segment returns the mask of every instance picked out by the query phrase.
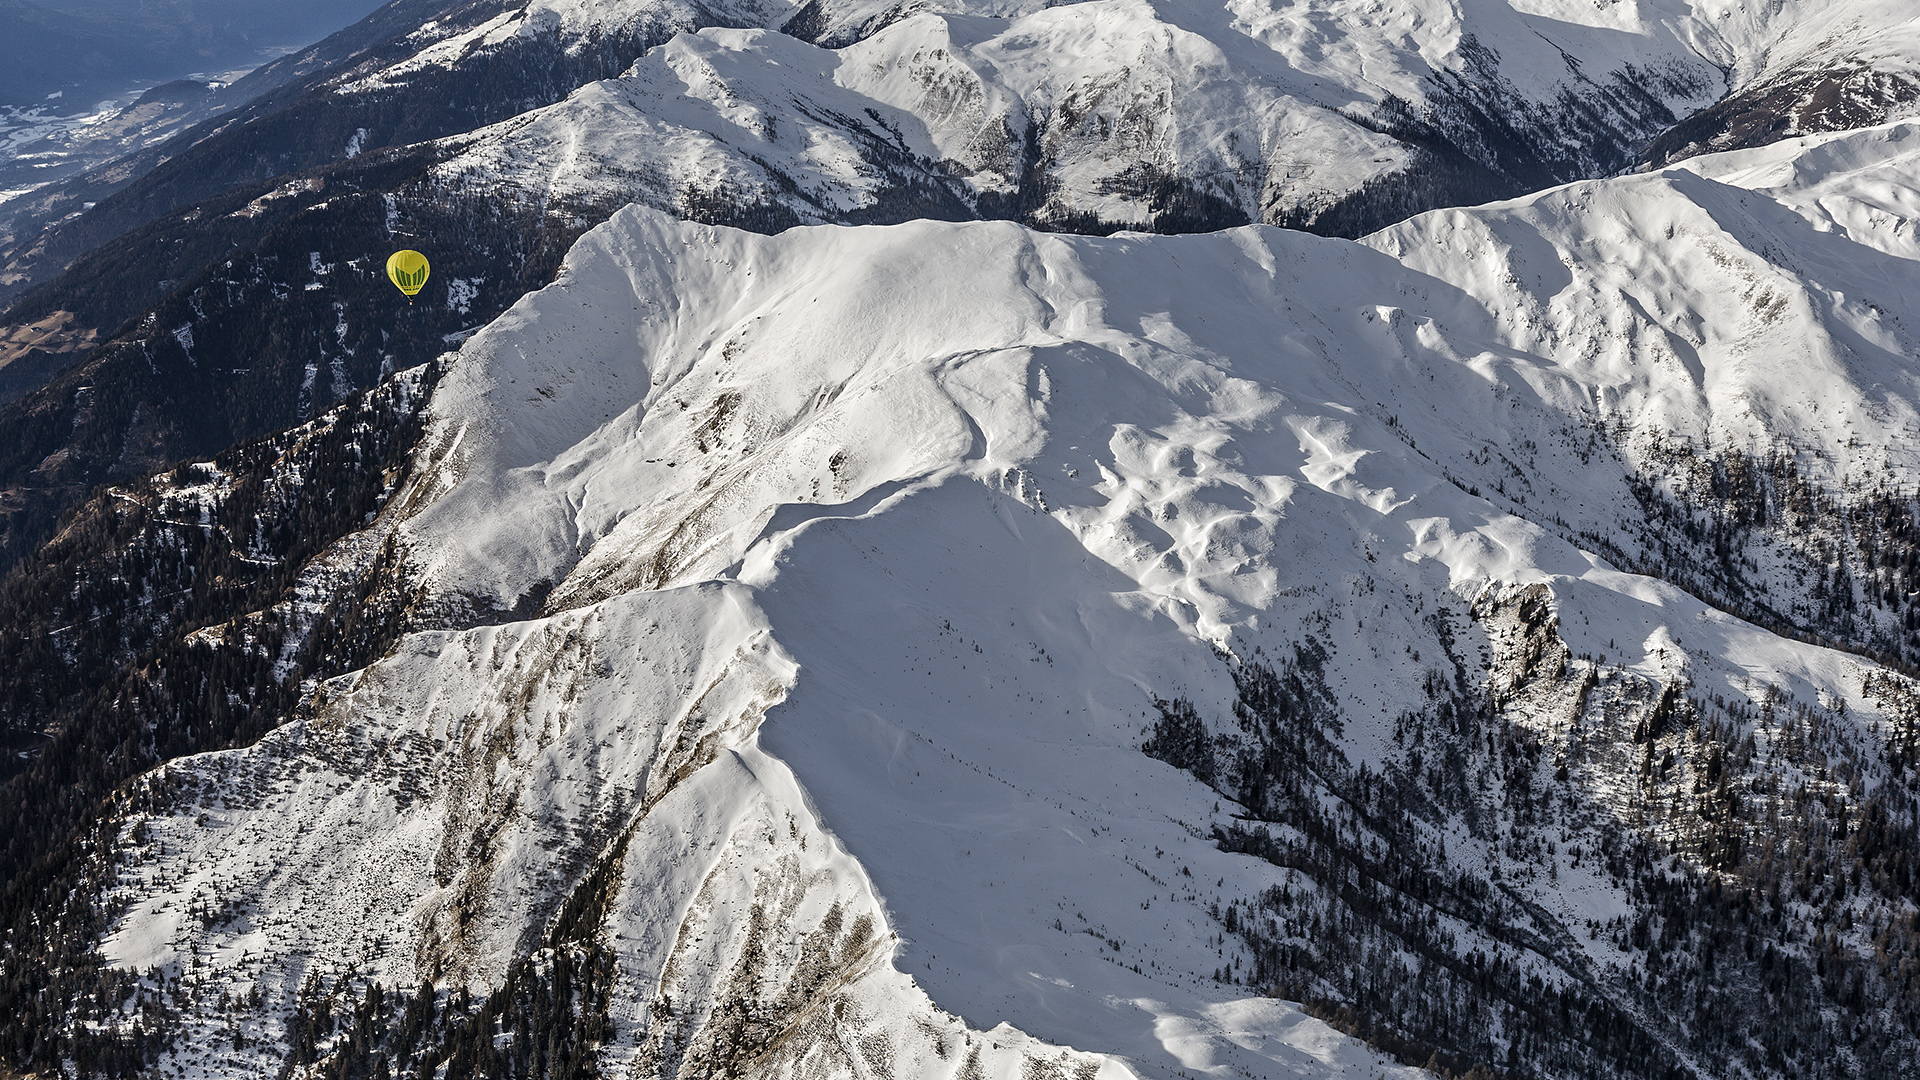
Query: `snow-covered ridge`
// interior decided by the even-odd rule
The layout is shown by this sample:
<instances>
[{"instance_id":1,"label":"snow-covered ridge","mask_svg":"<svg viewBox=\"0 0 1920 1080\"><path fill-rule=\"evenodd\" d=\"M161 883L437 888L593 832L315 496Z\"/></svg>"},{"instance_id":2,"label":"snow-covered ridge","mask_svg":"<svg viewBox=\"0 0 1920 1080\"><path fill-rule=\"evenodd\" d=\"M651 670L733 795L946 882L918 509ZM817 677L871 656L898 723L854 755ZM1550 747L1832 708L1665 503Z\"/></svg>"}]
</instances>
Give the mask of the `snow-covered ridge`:
<instances>
[{"instance_id":1,"label":"snow-covered ridge","mask_svg":"<svg viewBox=\"0 0 1920 1080\"><path fill-rule=\"evenodd\" d=\"M640 1074L992 1075L1375 1074L1388 1065L1249 987L1260 940L1237 929L1254 896L1332 896L1308 875L1247 854L1295 835L1204 783L1212 765L1139 752L1172 700L1228 741L1255 664L1300 672L1337 718L1328 735L1362 776L1422 775L1416 731L1438 696L1483 692L1537 751L1518 766L1470 736L1455 751L1507 762L1572 807L1524 846L1534 802L1496 784L1403 837L1514 906L1525 933L1500 934L1443 904L1431 917L1457 949L1621 1007L1687 1060L1682 1036L1640 1010L1640 956L1611 928L1646 910L1593 846L1626 827L1678 844L1688 824L1658 815L1667 775L1653 752L1707 736L1659 731L1679 690L1747 705L1802 701L1864 785L1883 785L1904 682L1859 658L1775 637L1656 579L1624 573L1569 540L1589 530L1624 536L1640 465L1677 444L1788 454L1835 492L1867 477L1920 481L1911 344L1899 315L1920 301L1901 166L1916 130L1898 125L1653 174L1574 185L1510 204L1425 215L1356 244L1259 227L1182 238L1058 236L998 223L804 228L764 237L627 208L576 245L560 278L472 338L437 389L414 483L396 501L425 618L542 608L535 620L416 635L258 746L169 766L172 802L145 822L110 957L264 992L248 1022L270 1036L312 974L490 988L515 958L549 944L561 910L603 867L616 884L594 933L619 963L602 1064ZM810 1018L743 1060L726 1027L744 1008ZM1768 768L1799 769L1791 735L1735 710L1734 747L1759 745ZM834 978L801 977L807 940L831 944ZM1865 909L1835 948L1869 950L1875 909ZM1846 800L1847 783L1810 767L1793 781Z\"/></svg>"},{"instance_id":2,"label":"snow-covered ridge","mask_svg":"<svg viewBox=\"0 0 1920 1080\"><path fill-rule=\"evenodd\" d=\"M1710 70L1677 46L1663 59L1637 61L1659 75L1644 102L1600 97L1586 104L1621 130L1574 130L1556 111L1569 88L1544 75L1525 91L1474 48L1433 56L1368 44L1373 29L1359 21L1305 43L1295 38L1313 23L1243 22L1200 7L1101 0L1027 13L892 15L870 33L830 51L788 39L712 30L671 43L640 61L626 76L581 90L570 100L494 128L441 172L468 185L505 187L535 201L637 198L672 212L703 193L777 205L806 222L884 215L901 188L931 187L949 202L943 216L998 216L1021 205L994 202L1018 194L1041 219L1145 226L1171 212L1212 216L1225 224L1249 220L1311 220L1373 179L1405 172L1421 153L1390 132L1429 113L1450 90L1429 78L1440 70L1468 80L1485 107L1535 111L1522 125L1538 151L1557 140L1577 147L1574 161L1544 166L1468 146L1467 153L1496 169L1546 171L1535 183L1593 172L1672 120L1663 100L1682 113L1709 100ZM1434 115L1449 137L1478 141L1470 115Z\"/></svg>"},{"instance_id":3,"label":"snow-covered ridge","mask_svg":"<svg viewBox=\"0 0 1920 1080\"><path fill-rule=\"evenodd\" d=\"M1041 349L1184 366L1258 417L1310 399L1342 403L1306 425L1367 431L1369 467L1427 474L1426 481L1382 480L1405 496L1432 486L1431 460L1466 482L1493 489L1506 466L1475 467L1474 459L1530 446L1520 464L1539 499L1549 495L1570 526L1612 529L1621 464L1590 465L1594 433L1608 431L1629 460L1640 443L1676 439L1753 451L1790 447L1835 486L1877 478L1910 485L1919 466L1911 335L1900 315L1920 299L1920 281L1898 210L1915 196L1902 164L1917 129L1900 124L1661 173L1569 186L1510 204L1427 214L1354 245L1264 229L1163 241L1065 238L1002 225L913 224L887 229L805 229L769 239L631 210L581 241L557 285L477 336L435 402L452 470L476 474L426 513L467 521L467 490L493 502L501 485L544 494L508 503L557 515L549 527L423 531L423 552L463 549L488 569L459 571L455 579L505 590L573 575L600 592L599 560L641 565L601 545L614 531L651 538L685 534L634 511L685 512L692 492L746 485L779 487L783 501L837 502L880 484L935 476L960 459L976 477L1025 466L1038 441L1060 442L1059 426L1010 410L1008 392L960 391L949 380L996 363L1009 393ZM744 556L751 515L772 512L767 496L741 497L744 517L704 526L674 557L703 577ZM1090 461L1039 474L1054 507L1111 495L1072 495L1102 476ZM820 448L848 425L889 434L855 441L827 474ZM1849 166L1793 179L1801 157ZM568 341L564 358L526 344L551 335ZM794 471L777 479L759 465L791 459ZM1259 502L1273 499L1252 476L1241 482Z\"/></svg>"},{"instance_id":4,"label":"snow-covered ridge","mask_svg":"<svg viewBox=\"0 0 1920 1080\"><path fill-rule=\"evenodd\" d=\"M1401 2L1213 5L1183 0L1091 0L1057 7L997 4L809 5L784 28L829 50L781 36L709 30L656 49L623 77L586 87L568 100L485 131L440 173L465 185L563 205L638 200L682 216L711 217L710 203L766 204L800 223L898 219L900 201L919 199L924 216L1020 216L1051 223L1180 231L1260 220L1351 234L1357 223L1391 221L1439 201L1469 202L1623 168L1667 125L1771 70L1769 59L1838 15L1822 6L1644 11L1620 5ZM1880 41L1897 17L1846 8L1844 42ZM1890 72L1920 51L1888 43Z\"/></svg>"}]
</instances>

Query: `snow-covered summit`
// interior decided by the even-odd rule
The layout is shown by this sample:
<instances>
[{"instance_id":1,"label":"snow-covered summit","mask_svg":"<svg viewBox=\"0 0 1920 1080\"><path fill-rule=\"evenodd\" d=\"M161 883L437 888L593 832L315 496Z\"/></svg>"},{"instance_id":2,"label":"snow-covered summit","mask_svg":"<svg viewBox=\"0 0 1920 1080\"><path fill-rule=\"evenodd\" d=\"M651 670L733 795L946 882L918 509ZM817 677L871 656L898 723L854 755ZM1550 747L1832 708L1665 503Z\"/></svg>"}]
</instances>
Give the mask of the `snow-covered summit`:
<instances>
[{"instance_id":1,"label":"snow-covered summit","mask_svg":"<svg viewBox=\"0 0 1920 1080\"><path fill-rule=\"evenodd\" d=\"M1725 69L1727 97L1660 136L1645 152L1657 164L1709 151L1758 145L1793 136L1859 128L1914 115L1920 108L1920 21L1906 8L1863 0L1818 0L1806 3L1701 5L1675 24L1701 54Z\"/></svg>"},{"instance_id":2,"label":"snow-covered summit","mask_svg":"<svg viewBox=\"0 0 1920 1080\"><path fill-rule=\"evenodd\" d=\"M639 1075L1057 1076L1374 1075L1388 1064L1264 992L1366 1007L1394 1038L1453 1060L1634 1076L1726 1057L1756 1076L1833 1020L1814 1008L1745 1043L1714 1024L1727 995L1805 992L1741 988L1751 965L1852 965L1866 1000L1898 1009L1893 931L1913 910L1891 885L1763 899L1760 826L1824 837L1850 819L1913 830L1898 747L1920 691L1870 660L1775 635L1654 576L1702 527L1654 518L1760 461L1788 495L1852 515L1872 478L1911 493L1920 473L1911 346L1900 316L1920 301L1899 176L1916 131L1893 126L1412 220L1357 244L1256 226L1193 237L1043 235L1006 222L802 228L767 237L626 208L575 246L559 278L470 339L436 391L415 477L374 529L406 553L417 632L382 662L323 687L301 717L253 747L181 761L153 779L119 887L130 904L107 948L115 962L260 993L245 1022L269 1037L337 984L487 992L605 962L594 1047L601 1069ZM1790 620L1789 602L1819 523L1767 518L1720 555ZM1848 914L1814 940L1708 921L1751 902L1810 925L1821 902ZM220 1046L178 1050L206 1065L247 1056ZM1900 1039L1847 1051L1910 1061ZM1773 498L1753 476L1736 498Z\"/></svg>"},{"instance_id":3,"label":"snow-covered summit","mask_svg":"<svg viewBox=\"0 0 1920 1080\"><path fill-rule=\"evenodd\" d=\"M1021 465L1042 444L1086 441L1008 410L1036 348L1165 360L1223 387L1254 384L1273 397L1257 416L1291 401L1327 401L1310 426L1374 425L1370 455L1443 461L1459 481L1493 488L1508 465L1463 465L1493 449L1520 459L1527 485L1594 495L1589 505L1555 503L1573 528L1612 528L1610 496L1640 445L1669 442L1801 454L1833 486L1877 476L1908 486L1919 468L1911 339L1901 313L1920 300L1920 278L1894 211L1914 198L1902 168L1916 129L1902 124L1701 163L1694 169L1577 184L1509 204L1426 214L1354 245L1264 229L1164 241L1054 237L1004 225L911 224L887 229L801 229L771 239L629 210L582 242L555 288L513 311L473 340L435 405L453 473L471 477L426 515L468 521L465 492L517 486L557 524L529 529L502 519L498 543L558 553L495 558L458 579L521 589L571 576L597 581L599 559L627 567L688 564L709 575L743 556L753 518L783 501L824 501L959 466L981 476ZM976 415L944 381L954 357L1010 355L1006 386L978 394L995 415ZM665 513L684 513L690 493L739 484L763 493L728 497L739 518L703 506L693 533L636 512L627 492L644 491ZM614 532L678 540L668 563L605 554L600 544ZM1107 496L1069 496L1103 475L1091 460L1073 465L1078 482L1041 474L1056 507ZM816 441L851 427L870 431L826 477ZM484 550L494 535L459 525L444 542ZM1595 461L1586 432L1605 432L1617 444ZM859 416L843 415L849 387L868 386ZM565 340L552 359L527 341ZM787 458L806 463L787 475L768 466Z\"/></svg>"}]
</instances>

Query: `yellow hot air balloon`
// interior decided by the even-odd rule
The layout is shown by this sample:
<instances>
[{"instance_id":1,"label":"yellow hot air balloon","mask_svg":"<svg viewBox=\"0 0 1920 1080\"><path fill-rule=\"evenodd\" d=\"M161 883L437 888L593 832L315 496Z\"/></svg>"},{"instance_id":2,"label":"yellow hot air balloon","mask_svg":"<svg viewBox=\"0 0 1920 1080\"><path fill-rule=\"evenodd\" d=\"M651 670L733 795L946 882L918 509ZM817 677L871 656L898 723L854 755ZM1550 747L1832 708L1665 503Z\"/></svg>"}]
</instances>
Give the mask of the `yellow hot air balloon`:
<instances>
[{"instance_id":1,"label":"yellow hot air balloon","mask_svg":"<svg viewBox=\"0 0 1920 1080\"><path fill-rule=\"evenodd\" d=\"M418 251L407 249L394 252L386 262L387 274L394 285L408 297L410 303L424 285L429 275L430 267L427 258Z\"/></svg>"}]
</instances>

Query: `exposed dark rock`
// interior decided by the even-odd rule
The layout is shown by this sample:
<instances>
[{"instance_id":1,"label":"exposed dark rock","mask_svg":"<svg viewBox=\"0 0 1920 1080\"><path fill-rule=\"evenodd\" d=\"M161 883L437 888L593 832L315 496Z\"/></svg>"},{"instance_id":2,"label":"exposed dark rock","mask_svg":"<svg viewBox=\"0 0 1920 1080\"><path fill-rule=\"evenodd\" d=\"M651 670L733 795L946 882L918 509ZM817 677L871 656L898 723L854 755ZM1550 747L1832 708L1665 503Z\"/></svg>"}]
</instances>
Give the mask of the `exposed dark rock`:
<instances>
[{"instance_id":1,"label":"exposed dark rock","mask_svg":"<svg viewBox=\"0 0 1920 1080\"><path fill-rule=\"evenodd\" d=\"M1920 98L1920 81L1906 74L1878 71L1858 62L1810 69L1791 70L1745 88L1675 124L1652 141L1641 155L1643 164L1656 168L1705 153L1757 147L1795 136L1861 128L1884 122Z\"/></svg>"}]
</instances>

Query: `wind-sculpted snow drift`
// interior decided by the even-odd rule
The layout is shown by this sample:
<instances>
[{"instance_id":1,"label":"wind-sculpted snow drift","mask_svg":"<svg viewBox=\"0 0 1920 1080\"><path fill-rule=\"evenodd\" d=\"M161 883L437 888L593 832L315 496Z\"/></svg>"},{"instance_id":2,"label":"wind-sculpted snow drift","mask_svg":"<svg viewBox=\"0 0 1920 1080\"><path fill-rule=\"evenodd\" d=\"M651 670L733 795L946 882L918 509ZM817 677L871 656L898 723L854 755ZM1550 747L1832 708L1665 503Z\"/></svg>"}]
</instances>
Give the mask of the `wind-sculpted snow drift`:
<instances>
[{"instance_id":1,"label":"wind-sculpted snow drift","mask_svg":"<svg viewBox=\"0 0 1920 1080\"><path fill-rule=\"evenodd\" d=\"M771 238L625 209L574 247L559 278L468 341L436 389L417 467L368 535L398 542L418 630L381 662L317 688L298 716L253 747L181 760L145 778L126 822L110 961L164 980L188 1033L166 1053L200 1072L234 1073L263 1058L321 1075L502 1073L590 1060L604 1076L1418 1076L1385 1060L1558 1076L1891 1075L1916 1067L1915 744L1920 687L1870 660L1770 633L1653 576L1623 572L1580 539L1601 534L1644 570L1700 538L1646 509L1706 498L1671 461L1771 460L1844 511L1873 484L1911 497L1920 474L1909 312L1920 302L1909 163L1920 129L1899 125L1415 219L1356 244L1257 227L1183 238L1054 236L1003 223L798 228ZM1727 581L1786 594L1828 537L1818 522L1776 515L1724 553ZM1911 626L1911 602L1874 595L1854 626ZM1768 609L1806 634L1838 632L1782 599Z\"/></svg>"}]
</instances>

